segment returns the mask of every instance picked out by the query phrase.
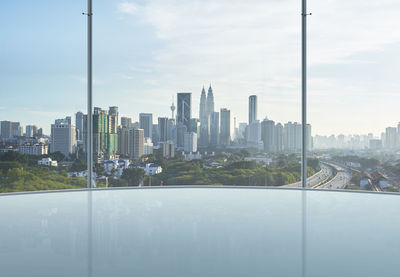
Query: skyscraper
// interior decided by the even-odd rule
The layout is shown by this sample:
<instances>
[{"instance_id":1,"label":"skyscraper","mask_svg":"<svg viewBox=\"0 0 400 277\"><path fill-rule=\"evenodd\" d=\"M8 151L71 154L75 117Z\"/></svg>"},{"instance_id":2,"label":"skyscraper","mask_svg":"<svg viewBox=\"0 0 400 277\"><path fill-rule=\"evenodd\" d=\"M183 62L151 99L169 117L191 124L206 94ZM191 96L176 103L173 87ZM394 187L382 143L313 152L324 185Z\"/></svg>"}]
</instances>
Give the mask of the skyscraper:
<instances>
[{"instance_id":1,"label":"skyscraper","mask_svg":"<svg viewBox=\"0 0 400 277\"><path fill-rule=\"evenodd\" d=\"M209 116L207 108L208 103L207 100L204 87L203 88L201 93L199 114L200 122L200 127L199 142L201 146L208 146L209 142Z\"/></svg>"},{"instance_id":2,"label":"skyscraper","mask_svg":"<svg viewBox=\"0 0 400 277\"><path fill-rule=\"evenodd\" d=\"M225 146L230 144L230 139L231 141L230 134L231 134L230 127L231 123L230 122L230 110L224 108L220 110L221 117L220 132L220 144Z\"/></svg>"},{"instance_id":3,"label":"skyscraper","mask_svg":"<svg viewBox=\"0 0 400 277\"><path fill-rule=\"evenodd\" d=\"M114 134L118 133L117 132L118 124L118 107L114 106L110 107L109 108L109 113L108 111L109 121L109 133Z\"/></svg>"},{"instance_id":4,"label":"skyscraper","mask_svg":"<svg viewBox=\"0 0 400 277\"><path fill-rule=\"evenodd\" d=\"M210 144L214 146L218 145L219 141L219 112L212 112L210 118Z\"/></svg>"},{"instance_id":5,"label":"skyscraper","mask_svg":"<svg viewBox=\"0 0 400 277\"><path fill-rule=\"evenodd\" d=\"M256 95L252 95L250 96L249 97L249 125L256 120L257 120L257 97Z\"/></svg>"},{"instance_id":6,"label":"skyscraper","mask_svg":"<svg viewBox=\"0 0 400 277\"><path fill-rule=\"evenodd\" d=\"M208 117L214 112L214 100L213 91L210 83L210 86L208 90L207 99L207 105L206 109ZM204 91L204 88L203 89Z\"/></svg>"},{"instance_id":7,"label":"skyscraper","mask_svg":"<svg viewBox=\"0 0 400 277\"><path fill-rule=\"evenodd\" d=\"M51 125L51 137L50 144L51 152L60 152L66 156L67 156L75 151L76 142L75 137L76 135L75 130L75 126L71 124L70 116L64 119L59 119L55 120L55 123Z\"/></svg>"},{"instance_id":8,"label":"skyscraper","mask_svg":"<svg viewBox=\"0 0 400 277\"><path fill-rule=\"evenodd\" d=\"M158 124L159 142L166 142L168 139L168 118L166 117L159 117L158 120Z\"/></svg>"},{"instance_id":9,"label":"skyscraper","mask_svg":"<svg viewBox=\"0 0 400 277\"><path fill-rule=\"evenodd\" d=\"M94 152L97 161L101 161L104 157L109 158L113 157L118 151L118 111L117 107L110 107L108 114L106 110L102 110L100 107L95 107L93 115L93 142ZM84 132L85 136L86 138L86 132Z\"/></svg>"},{"instance_id":10,"label":"skyscraper","mask_svg":"<svg viewBox=\"0 0 400 277\"><path fill-rule=\"evenodd\" d=\"M76 138L77 140L81 140L83 139L84 125L84 114L82 112L78 112L75 114L75 118L76 134Z\"/></svg>"},{"instance_id":11,"label":"skyscraper","mask_svg":"<svg viewBox=\"0 0 400 277\"><path fill-rule=\"evenodd\" d=\"M153 123L153 118L151 113L140 113L139 116L140 128L144 130L144 137L148 137L152 138L153 130L152 131Z\"/></svg>"},{"instance_id":12,"label":"skyscraper","mask_svg":"<svg viewBox=\"0 0 400 277\"><path fill-rule=\"evenodd\" d=\"M177 123L181 123L186 126L188 132L189 131L191 130L191 93L178 93L177 96L177 106L178 104L177 111Z\"/></svg>"}]
</instances>

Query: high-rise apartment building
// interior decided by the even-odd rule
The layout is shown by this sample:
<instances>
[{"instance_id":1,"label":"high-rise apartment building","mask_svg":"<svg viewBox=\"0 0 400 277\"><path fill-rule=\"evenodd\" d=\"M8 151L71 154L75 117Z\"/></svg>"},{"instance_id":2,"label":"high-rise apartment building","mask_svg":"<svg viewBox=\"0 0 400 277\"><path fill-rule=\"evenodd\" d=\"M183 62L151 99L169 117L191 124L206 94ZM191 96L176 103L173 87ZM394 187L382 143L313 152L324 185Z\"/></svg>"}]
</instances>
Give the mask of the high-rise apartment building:
<instances>
[{"instance_id":1,"label":"high-rise apartment building","mask_svg":"<svg viewBox=\"0 0 400 277\"><path fill-rule=\"evenodd\" d=\"M126 127L127 128L132 127L132 118L126 117L121 117L121 125L122 127Z\"/></svg>"},{"instance_id":2,"label":"high-rise apartment building","mask_svg":"<svg viewBox=\"0 0 400 277\"><path fill-rule=\"evenodd\" d=\"M50 148L51 152L60 152L66 156L67 156L75 151L76 143L76 139L75 126L71 122L71 117L67 117L64 119L59 119L55 120L55 123L51 125L51 133Z\"/></svg>"},{"instance_id":3,"label":"high-rise apartment building","mask_svg":"<svg viewBox=\"0 0 400 277\"><path fill-rule=\"evenodd\" d=\"M277 123L275 126L275 148L277 152L283 152L284 148L283 144L284 139L283 138L283 126L281 123Z\"/></svg>"},{"instance_id":4,"label":"high-rise apartment building","mask_svg":"<svg viewBox=\"0 0 400 277\"><path fill-rule=\"evenodd\" d=\"M107 113L107 111L95 106L93 116L93 139L94 153L96 156L97 162L104 158L111 158L117 153L118 149L118 112L116 107L110 107L109 111L111 114Z\"/></svg>"},{"instance_id":5,"label":"high-rise apartment building","mask_svg":"<svg viewBox=\"0 0 400 277\"><path fill-rule=\"evenodd\" d=\"M385 137L385 148L389 149L393 149L397 147L397 129L394 127L388 127L386 128Z\"/></svg>"},{"instance_id":6,"label":"high-rise apartment building","mask_svg":"<svg viewBox=\"0 0 400 277\"><path fill-rule=\"evenodd\" d=\"M230 110L224 108L220 110L220 114L221 118L220 123L221 121L220 128L220 144L225 146L230 144L231 136L230 138L231 133L230 126L231 128L230 115Z\"/></svg>"},{"instance_id":7,"label":"high-rise apartment building","mask_svg":"<svg viewBox=\"0 0 400 277\"><path fill-rule=\"evenodd\" d=\"M261 122L261 138L263 142L264 146L264 151L268 153L274 152L276 151L275 132L275 122L271 120L266 119Z\"/></svg>"},{"instance_id":8,"label":"high-rise apartment building","mask_svg":"<svg viewBox=\"0 0 400 277\"><path fill-rule=\"evenodd\" d=\"M191 93L178 93L177 96L177 123L181 123L186 126L187 130L187 131L191 131Z\"/></svg>"},{"instance_id":9,"label":"high-rise apartment building","mask_svg":"<svg viewBox=\"0 0 400 277\"><path fill-rule=\"evenodd\" d=\"M35 137L33 136L37 135L37 133L38 129L36 125L27 125L25 128L25 135L28 137Z\"/></svg>"},{"instance_id":10,"label":"high-rise apartment building","mask_svg":"<svg viewBox=\"0 0 400 277\"><path fill-rule=\"evenodd\" d=\"M256 120L257 120L257 97L256 95L252 95L250 96L249 97L249 125Z\"/></svg>"},{"instance_id":11,"label":"high-rise apartment building","mask_svg":"<svg viewBox=\"0 0 400 277\"><path fill-rule=\"evenodd\" d=\"M1 138L11 138L15 136L22 136L22 127L21 127L19 122L3 121L1 121Z\"/></svg>"},{"instance_id":12,"label":"high-rise apartment building","mask_svg":"<svg viewBox=\"0 0 400 277\"><path fill-rule=\"evenodd\" d=\"M152 138L153 134L153 115L150 113L140 113L139 115L140 129L143 129L144 131L144 137L148 137Z\"/></svg>"},{"instance_id":13,"label":"high-rise apartment building","mask_svg":"<svg viewBox=\"0 0 400 277\"><path fill-rule=\"evenodd\" d=\"M133 152L133 157L134 159L139 160L144 154L144 130L142 129L133 129Z\"/></svg>"}]
</instances>

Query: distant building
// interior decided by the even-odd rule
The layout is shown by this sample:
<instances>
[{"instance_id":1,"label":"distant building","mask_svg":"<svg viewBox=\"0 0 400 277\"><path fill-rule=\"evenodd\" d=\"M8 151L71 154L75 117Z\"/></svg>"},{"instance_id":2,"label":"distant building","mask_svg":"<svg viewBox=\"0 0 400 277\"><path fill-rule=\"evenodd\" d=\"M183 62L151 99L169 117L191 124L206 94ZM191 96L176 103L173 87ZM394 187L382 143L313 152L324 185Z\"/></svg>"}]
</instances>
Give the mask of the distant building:
<instances>
[{"instance_id":1,"label":"distant building","mask_svg":"<svg viewBox=\"0 0 400 277\"><path fill-rule=\"evenodd\" d=\"M143 151L144 155L149 155L153 154L153 149L154 147L152 142L150 138L146 138L145 136L144 140Z\"/></svg>"},{"instance_id":2,"label":"distant building","mask_svg":"<svg viewBox=\"0 0 400 277\"><path fill-rule=\"evenodd\" d=\"M185 132L184 135L184 151L189 152L197 152L197 134L193 132Z\"/></svg>"},{"instance_id":3,"label":"distant building","mask_svg":"<svg viewBox=\"0 0 400 277\"><path fill-rule=\"evenodd\" d=\"M225 146L230 144L231 137L230 136L231 132L230 128L231 124L230 119L230 110L224 108L220 110L220 114L221 118L220 123L221 121L220 128L220 144Z\"/></svg>"},{"instance_id":4,"label":"distant building","mask_svg":"<svg viewBox=\"0 0 400 277\"><path fill-rule=\"evenodd\" d=\"M275 138L276 140L275 131L275 122L271 120L266 119L262 121L261 126L261 131L262 135L261 136L263 143L264 147L264 151L268 153L274 152L276 151L276 147Z\"/></svg>"},{"instance_id":5,"label":"distant building","mask_svg":"<svg viewBox=\"0 0 400 277\"><path fill-rule=\"evenodd\" d=\"M182 123L178 123L176 126L176 141L174 141L174 145L175 144L177 148L182 149L184 148L184 135L187 131L187 126Z\"/></svg>"},{"instance_id":6,"label":"distant building","mask_svg":"<svg viewBox=\"0 0 400 277\"><path fill-rule=\"evenodd\" d=\"M165 142L169 139L168 136L168 124L169 122L167 117L159 117L158 120L158 128L159 138L159 142Z\"/></svg>"},{"instance_id":7,"label":"distant building","mask_svg":"<svg viewBox=\"0 0 400 277\"><path fill-rule=\"evenodd\" d=\"M140 113L139 115L140 129L143 129L144 131L144 137L148 137L152 138L153 132L153 115L150 113Z\"/></svg>"},{"instance_id":8,"label":"distant building","mask_svg":"<svg viewBox=\"0 0 400 277\"><path fill-rule=\"evenodd\" d=\"M163 157L168 159L170 158L174 158L175 154L174 143L170 140L162 144Z\"/></svg>"},{"instance_id":9,"label":"distant building","mask_svg":"<svg viewBox=\"0 0 400 277\"><path fill-rule=\"evenodd\" d=\"M184 159L189 161L191 160L202 159L203 157L201 153L199 152L195 153L189 152L190 153L185 153L183 152L182 154L184 158Z\"/></svg>"},{"instance_id":10,"label":"distant building","mask_svg":"<svg viewBox=\"0 0 400 277\"><path fill-rule=\"evenodd\" d=\"M133 127L132 126L132 118L126 117L121 117L121 126L127 128Z\"/></svg>"},{"instance_id":11,"label":"distant building","mask_svg":"<svg viewBox=\"0 0 400 277\"><path fill-rule=\"evenodd\" d=\"M83 134L84 132L84 128L87 128L85 127L84 126L84 116L85 116L82 112L78 112L75 114L75 118L76 136L76 140L83 140L84 136Z\"/></svg>"},{"instance_id":12,"label":"distant building","mask_svg":"<svg viewBox=\"0 0 400 277\"><path fill-rule=\"evenodd\" d=\"M369 148L375 150L382 149L382 140L380 139L370 139L369 142Z\"/></svg>"},{"instance_id":13,"label":"distant building","mask_svg":"<svg viewBox=\"0 0 400 277\"><path fill-rule=\"evenodd\" d=\"M1 133L1 138L11 138L15 136L22 136L22 127L21 127L19 122L3 121L1 121L0 125L1 125L0 129Z\"/></svg>"},{"instance_id":14,"label":"distant building","mask_svg":"<svg viewBox=\"0 0 400 277\"><path fill-rule=\"evenodd\" d=\"M254 120L248 125L247 140L248 144L257 144L261 141L262 137L261 132L261 125L259 120Z\"/></svg>"},{"instance_id":15,"label":"distant building","mask_svg":"<svg viewBox=\"0 0 400 277\"><path fill-rule=\"evenodd\" d=\"M48 147L46 144L42 143L37 143L33 144L27 143L28 144L20 145L19 147L19 151L21 154L32 155L44 155L48 154Z\"/></svg>"},{"instance_id":16,"label":"distant building","mask_svg":"<svg viewBox=\"0 0 400 277\"><path fill-rule=\"evenodd\" d=\"M55 152L60 152L66 156L70 154L75 152L76 143L76 139L75 126L71 124L71 117L67 117L64 119L59 119L55 120L55 123L51 125L51 133L50 148L50 152L54 153Z\"/></svg>"},{"instance_id":17,"label":"distant building","mask_svg":"<svg viewBox=\"0 0 400 277\"><path fill-rule=\"evenodd\" d=\"M385 137L385 148L389 149L393 149L397 147L397 129L394 127L388 127L386 128Z\"/></svg>"},{"instance_id":18,"label":"distant building","mask_svg":"<svg viewBox=\"0 0 400 277\"><path fill-rule=\"evenodd\" d=\"M213 146L215 146L219 144L219 134L220 130L219 121L219 112L212 112L210 116L210 144Z\"/></svg>"},{"instance_id":19,"label":"distant building","mask_svg":"<svg viewBox=\"0 0 400 277\"><path fill-rule=\"evenodd\" d=\"M200 123L199 140L199 144L204 147L208 146L209 142L210 129L209 120L209 114L207 110L207 98L206 96L204 86L201 93L200 104L199 115ZM196 128L197 130L197 125Z\"/></svg>"},{"instance_id":20,"label":"distant building","mask_svg":"<svg viewBox=\"0 0 400 277\"><path fill-rule=\"evenodd\" d=\"M253 95L249 96L249 120L248 124L250 125L252 123L256 120L257 120L257 97L256 95Z\"/></svg>"},{"instance_id":21,"label":"distant building","mask_svg":"<svg viewBox=\"0 0 400 277\"><path fill-rule=\"evenodd\" d=\"M25 132L26 137L33 137L37 135L38 129L36 125L27 125L25 128L26 131Z\"/></svg>"},{"instance_id":22,"label":"distant building","mask_svg":"<svg viewBox=\"0 0 400 277\"><path fill-rule=\"evenodd\" d=\"M162 173L162 167L160 165L152 163L148 163L141 167L145 171L145 175L154 175Z\"/></svg>"},{"instance_id":23,"label":"distant building","mask_svg":"<svg viewBox=\"0 0 400 277\"><path fill-rule=\"evenodd\" d=\"M133 141L133 158L137 160L141 158L144 154L144 130L142 129L133 129L134 138Z\"/></svg>"},{"instance_id":24,"label":"distant building","mask_svg":"<svg viewBox=\"0 0 400 277\"><path fill-rule=\"evenodd\" d=\"M58 165L57 161L53 161L52 159L48 157L49 158L42 158L42 159L38 161L38 165L41 166L50 166L57 167Z\"/></svg>"},{"instance_id":25,"label":"distant building","mask_svg":"<svg viewBox=\"0 0 400 277\"><path fill-rule=\"evenodd\" d=\"M98 162L103 159L109 159L113 158L118 151L118 114L117 107L110 107L108 114L106 110L102 110L100 107L95 107L93 117L93 141L94 153L96 157Z\"/></svg>"},{"instance_id":26,"label":"distant building","mask_svg":"<svg viewBox=\"0 0 400 277\"><path fill-rule=\"evenodd\" d=\"M188 93L178 93L177 96L177 123L180 123L186 126L187 130L187 131L191 131L191 93L187 92Z\"/></svg>"},{"instance_id":27,"label":"distant building","mask_svg":"<svg viewBox=\"0 0 400 277\"><path fill-rule=\"evenodd\" d=\"M244 160L245 161L247 162L254 161L258 164L263 165L268 165L272 163L272 159L264 157L245 157Z\"/></svg>"}]
</instances>

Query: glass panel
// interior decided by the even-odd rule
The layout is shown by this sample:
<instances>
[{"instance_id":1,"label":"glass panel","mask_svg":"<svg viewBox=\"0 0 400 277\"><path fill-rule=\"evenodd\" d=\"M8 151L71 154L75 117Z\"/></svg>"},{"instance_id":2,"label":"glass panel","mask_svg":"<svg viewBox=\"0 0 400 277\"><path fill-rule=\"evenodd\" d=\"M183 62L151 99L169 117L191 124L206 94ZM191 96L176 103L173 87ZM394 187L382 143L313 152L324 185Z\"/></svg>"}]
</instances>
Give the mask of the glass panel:
<instances>
[{"instance_id":1,"label":"glass panel","mask_svg":"<svg viewBox=\"0 0 400 277\"><path fill-rule=\"evenodd\" d=\"M84 131L82 113L76 113L86 108L86 81L85 77L86 53L86 22L81 13L85 7L84 1L2 1L0 11L0 23L2 31L2 41L0 55L0 93L1 97L0 112L1 129L0 148L0 192L44 190L87 187L84 177L69 177L72 176L85 176L84 172L86 165L82 137Z\"/></svg>"},{"instance_id":2,"label":"glass panel","mask_svg":"<svg viewBox=\"0 0 400 277\"><path fill-rule=\"evenodd\" d=\"M313 13L309 18L309 102L308 109L310 123L314 126L313 147L314 154L322 163L323 167L327 167L329 178L317 188L383 191L399 191L399 174L398 151L400 147L400 134L397 104L400 100L398 75L399 71L399 56L397 52L400 41L399 33L393 31L399 29L400 6L394 1L375 2L371 1L333 1L323 2L310 0L309 11Z\"/></svg>"}]
</instances>

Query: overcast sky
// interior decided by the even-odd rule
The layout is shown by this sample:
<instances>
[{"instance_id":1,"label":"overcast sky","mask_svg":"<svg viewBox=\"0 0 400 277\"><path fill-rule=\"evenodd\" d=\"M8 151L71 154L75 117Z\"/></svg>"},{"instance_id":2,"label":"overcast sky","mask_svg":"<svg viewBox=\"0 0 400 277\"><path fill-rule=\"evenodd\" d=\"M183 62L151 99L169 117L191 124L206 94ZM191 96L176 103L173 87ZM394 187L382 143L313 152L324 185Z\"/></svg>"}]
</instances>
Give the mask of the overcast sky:
<instances>
[{"instance_id":1,"label":"overcast sky","mask_svg":"<svg viewBox=\"0 0 400 277\"><path fill-rule=\"evenodd\" d=\"M301 35L300 0L249 0L245 1L225 0L158 0L142 1L94 0L94 104L101 107L118 106L122 116L130 116L137 120L139 112L153 112L155 117L170 115L169 105L178 91L193 92L193 116L197 117L201 88L212 83L216 108L228 108L239 123L248 120L248 95L258 94L259 120L267 117L277 122L300 121L300 97ZM371 132L378 136L387 126L395 126L400 119L400 52L400 3L396 0L309 0L308 5L312 16L308 17L309 44L308 59L309 71L308 118L313 127L313 134L365 134ZM23 125L35 124L48 131L53 120L86 110L86 17L81 14L86 8L86 1L68 0L59 1L41 0L33 1L22 0L18 1L0 1L0 21L2 41L0 45L0 120L20 121Z\"/></svg>"}]
</instances>

